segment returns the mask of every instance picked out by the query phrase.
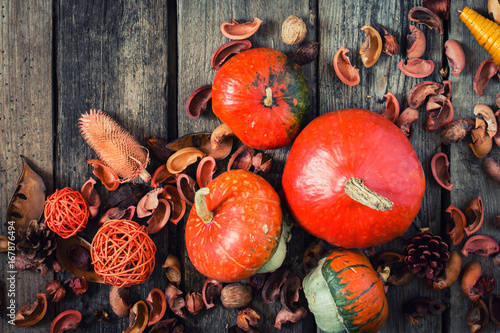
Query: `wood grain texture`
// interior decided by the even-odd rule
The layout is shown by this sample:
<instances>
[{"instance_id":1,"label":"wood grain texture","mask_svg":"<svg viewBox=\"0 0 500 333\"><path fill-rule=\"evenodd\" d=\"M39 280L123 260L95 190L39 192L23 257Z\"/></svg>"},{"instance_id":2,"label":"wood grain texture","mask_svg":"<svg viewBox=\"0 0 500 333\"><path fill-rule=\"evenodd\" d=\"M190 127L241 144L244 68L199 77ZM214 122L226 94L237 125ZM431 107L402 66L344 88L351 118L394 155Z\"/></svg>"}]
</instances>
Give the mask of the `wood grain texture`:
<instances>
[{"instance_id":1,"label":"wood grain texture","mask_svg":"<svg viewBox=\"0 0 500 333\"><path fill-rule=\"evenodd\" d=\"M184 108L188 96L199 86L211 83L216 72L210 69L210 57L217 48L228 41L220 31L220 25L224 22L234 19L246 22L253 21L254 15L264 21L256 34L249 38L254 47L271 47L286 53L290 52L296 48L285 44L280 39L281 24L291 14L299 16L305 21L308 29L306 40L315 41L317 35L315 1L275 1L271 2L259 1L246 2L222 1L206 1L202 2L186 1L178 1L178 57L179 61L178 92L179 113L178 114L179 136L189 133L213 130L221 123L212 112L208 112L197 120L189 119ZM224 309L219 302L216 307L199 314L195 321L186 321L186 332L224 332L227 326L236 324L237 311ZM278 304L271 306L262 303L259 294L250 305L262 316L258 326L261 332L280 332L273 328L276 315L281 308ZM292 241L285 264L295 267L300 270L302 258L302 247L312 238L298 228L293 228ZM271 173L263 175L280 194L281 188L281 176L290 146L273 151L265 151L273 156L274 163ZM203 285L204 277L196 271L187 258L186 252L184 270L186 291L200 291ZM316 114L316 63L304 67L311 95L311 112L308 120L312 120ZM284 325L281 332L311 332L314 326L312 314L296 325ZM219 173L226 169L227 159L218 164Z\"/></svg>"},{"instance_id":2,"label":"wood grain texture","mask_svg":"<svg viewBox=\"0 0 500 333\"><path fill-rule=\"evenodd\" d=\"M356 1L319 1L319 23L318 27L321 45L319 64L319 77L318 106L320 114L344 108L364 108L380 113L386 102L385 94L390 91L398 98L401 111L408 107L407 94L415 84L424 80L443 81L437 70L441 69L442 57L443 35L419 24L427 39L427 48L422 58L434 60L436 69L432 75L424 79L416 79L405 76L396 65L402 60L406 60L406 36L409 32L408 12L414 6L421 4L416 1L379 2L367 4ZM435 233L441 233L441 190L432 177L430 166L431 158L440 144L439 133L431 133L425 130L427 117L422 107L419 121L413 124L414 132L411 142L420 160L426 176L426 189L421 208L414 222L415 226L419 228L427 227ZM414 280L408 285L401 287L390 287L387 294L389 309L389 317L381 332L438 332L442 329L441 318L437 316L423 320L417 325L412 326L405 318L403 312L403 303L417 297L439 298L441 294L427 290L422 280ZM360 27L375 22L385 27L399 41L401 52L393 58L383 52L376 64L369 68L364 68L359 52L366 35ZM350 50L347 54L352 64L358 68L361 80L359 84L353 87L348 86L340 81L333 68L333 56L342 45ZM388 243L374 248L378 253L384 251L393 251L401 253L404 245L404 239L396 239ZM411 226L404 237L412 236L418 230Z\"/></svg>"},{"instance_id":3,"label":"wood grain texture","mask_svg":"<svg viewBox=\"0 0 500 333\"><path fill-rule=\"evenodd\" d=\"M492 79L485 89L485 95L479 98L473 89L474 76L482 61L490 56L477 42L465 25L460 19L458 11L467 6L488 18L487 1L481 1L473 3L461 0L452 2L449 33L449 39L455 39L462 45L466 58L466 67L458 77L450 76L453 86L453 102L455 113L454 119L467 118L475 118L473 111L476 104L486 104L496 112L498 108L495 102L495 96L499 89L498 80ZM451 204L463 211L472 199L481 196L484 202L485 218L483 226L476 234L487 235L500 242L500 232L491 225L492 218L500 213L499 204L500 186L484 173L481 166L484 158L477 158L468 146L472 141L470 135L458 143L450 144L450 169L451 179L454 184L451 193ZM466 314L471 309L472 305L462 292L459 285L454 285L451 291L450 300L453 309L450 313L449 324L449 332L462 332L466 326ZM491 258L484 258L472 254L467 258L463 257L463 266L470 261L479 261L483 268L483 273L494 277L498 277L498 268L493 267ZM487 156L500 161L500 148L495 145ZM484 332L497 332L498 328L491 320ZM466 236L463 242L452 248L461 250L468 237ZM498 285L494 292L498 294L500 290Z\"/></svg>"},{"instance_id":4,"label":"wood grain texture","mask_svg":"<svg viewBox=\"0 0 500 333\"><path fill-rule=\"evenodd\" d=\"M134 136L144 146L148 137L168 134L167 111L174 112L168 108L166 101L168 48L167 27L167 8L162 1L140 1L132 2L100 1L94 2L62 1L58 4L57 47L58 104L57 113L56 174L56 188L68 186L78 190L92 175L92 169L85 161L97 157L80 135L77 124L81 114L94 107L105 111ZM70 308L78 309L84 315L80 331L91 332L120 332L128 326L128 319L122 319L113 315L108 302L109 285L90 284L89 291L78 298L69 290L65 301L58 304L57 313ZM151 236L157 246L156 265L152 277L139 287L132 287L132 302L145 299L151 289L155 287L162 289L166 287L166 280L161 266L168 253L168 236L165 231ZM98 228L97 219L90 221L81 235L90 242ZM105 310L111 314L111 322L104 324L97 322L94 317L94 310ZM110 194L102 185L97 184L104 204ZM147 170L152 174L159 163L153 161ZM68 274L58 275L62 279L68 278Z\"/></svg>"},{"instance_id":5,"label":"wood grain texture","mask_svg":"<svg viewBox=\"0 0 500 333\"><path fill-rule=\"evenodd\" d=\"M31 167L42 176L48 190L52 189L53 156L52 115L53 100L52 81L52 1L17 1L1 0L0 5L0 140L0 215L3 221L0 227L0 234L7 235L7 225L5 219L9 202L15 190L18 179L22 171L22 162L19 155L26 156ZM17 272L15 297L8 296L7 280L8 274L7 256L2 254L0 262L0 283L4 293L4 302L15 301L16 310L26 303L36 301L36 292L44 292L46 283L51 280L51 274L42 275L29 271ZM7 332L14 330L8 323L9 318L4 315L0 321L0 331ZM54 312L51 306L46 318L42 320L41 325L48 325ZM25 332L39 332L38 328L27 328Z\"/></svg>"}]
</instances>

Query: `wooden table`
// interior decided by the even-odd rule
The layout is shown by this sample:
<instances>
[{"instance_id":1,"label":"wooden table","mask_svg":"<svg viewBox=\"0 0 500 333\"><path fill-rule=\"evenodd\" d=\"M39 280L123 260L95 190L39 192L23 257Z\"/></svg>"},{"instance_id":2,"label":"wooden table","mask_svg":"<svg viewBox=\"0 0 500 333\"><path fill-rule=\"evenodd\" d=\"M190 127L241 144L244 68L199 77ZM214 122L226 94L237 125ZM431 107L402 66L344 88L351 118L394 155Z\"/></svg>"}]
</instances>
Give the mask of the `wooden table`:
<instances>
[{"instance_id":1,"label":"wooden table","mask_svg":"<svg viewBox=\"0 0 500 333\"><path fill-rule=\"evenodd\" d=\"M251 21L255 15L263 20L262 27L250 39L254 46L272 47L287 53L295 49L280 40L281 24L291 13L302 17L308 26L307 40L321 42L318 60L304 67L311 94L311 109L308 121L329 111L356 106L380 112L385 104L384 93L394 92L403 110L407 106L406 95L414 85L423 80L405 77L396 65L404 58L409 22L407 12L422 1L295 0L251 1L210 0L202 1L173 0L101 1L1 0L0 76L0 215L4 217L22 167L20 155L26 156L32 167L43 177L49 193L67 186L77 189L91 176L91 168L85 160L97 157L78 132L77 121L82 113L94 107L106 111L144 144L147 138L155 136L173 140L187 133L213 130L221 122L210 112L195 121L187 117L185 110L186 99L196 87L211 83L215 73L210 67L210 55L227 40L219 31L220 23L233 19ZM479 233L500 240L500 235L490 222L499 212L500 187L481 170L482 159L476 158L467 146L471 138L449 146L441 145L440 132L425 132L426 116L423 110L411 140L427 176L427 186L421 209L414 224L442 235L448 241L444 231L448 215L444 210L451 204L462 209L475 197L482 196L485 207L485 223ZM382 332L468 332L465 315L471 306L457 283L450 289L439 292L427 290L421 280L415 280L408 286L388 289L390 316ZM495 78L487 87L485 97L478 98L472 89L473 78L478 66L488 55L477 43L459 18L457 10L469 5L483 15L487 15L487 1L452 0L450 20L444 23L444 35L421 25L427 39L427 50L422 58L434 60L437 69L426 80L443 81L438 71L447 64L443 46L446 39L456 39L462 44L467 58L467 65L460 77L448 76L453 86L454 118L473 117L473 108L478 102L496 109L495 98L499 85ZM49 304L47 316L35 326L18 330L25 332L47 331L53 318L63 310L74 309L82 312L84 319L77 332L122 332L129 322L112 315L108 323L96 322L93 311L103 309L111 313L108 301L109 285L91 284L87 293L80 297L70 293L62 302ZM182 291L201 291L204 279L191 265L184 247L184 221L175 226L171 224L162 232L152 236L158 247L156 268L150 281L131 289L133 301L144 299L153 287L165 288L167 282L161 264L170 252L182 258ZM383 53L374 67L364 69L358 53L365 36L360 27L371 22L382 24L400 41L403 52L393 58ZM216 307L182 321L187 332L225 332L228 325L235 324L237 311L223 308L219 301ZM430 297L451 305L442 315L421 320L417 325L411 326L402 314L402 303L416 297ZM46 283L56 278L67 279L71 275L50 273L43 275L26 271L18 274L16 300L17 307L36 298L36 292L44 292ZM347 55L360 71L361 83L353 88L343 84L334 73L331 59L342 44L352 51ZM440 150L449 155L453 188L451 192L441 189L431 175L430 160ZM313 238L298 228L294 228L285 264L300 270L304 248ZM261 332L279 332L272 326L280 305L268 306L257 296L250 305L262 316L259 326ZM271 173L265 176L277 190L281 189L280 180L289 147L270 152L276 162ZM313 316L309 315L297 324L285 324L281 332L316 332ZM479 260L485 274L500 277L490 258L471 256L463 261ZM401 251L403 240L398 239L375 249ZM99 226L92 221L80 235L90 241ZM2 288L6 287L6 256L0 262ZM1 332L14 332L4 314L0 322ZM488 155L498 159L500 150L496 145ZM154 160L148 169L152 173L160 164ZM486 332L498 331L491 320ZM0 234L6 234L6 224L2 223ZM109 194L99 187L104 201ZM166 317L175 317L169 309ZM451 248L460 250L463 243Z\"/></svg>"}]
</instances>

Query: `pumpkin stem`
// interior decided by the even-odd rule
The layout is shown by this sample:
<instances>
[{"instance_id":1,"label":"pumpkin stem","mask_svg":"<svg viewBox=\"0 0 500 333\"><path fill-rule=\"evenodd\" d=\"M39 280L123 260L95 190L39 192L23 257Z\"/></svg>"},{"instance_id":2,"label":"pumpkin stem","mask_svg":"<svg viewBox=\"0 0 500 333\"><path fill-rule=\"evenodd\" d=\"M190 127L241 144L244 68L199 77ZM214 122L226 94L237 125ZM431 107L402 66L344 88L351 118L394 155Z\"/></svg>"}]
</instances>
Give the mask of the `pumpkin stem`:
<instances>
[{"instance_id":1,"label":"pumpkin stem","mask_svg":"<svg viewBox=\"0 0 500 333\"><path fill-rule=\"evenodd\" d=\"M263 102L266 107L271 107L273 105L273 101L272 90L269 86L266 86L265 93L266 91L266 96Z\"/></svg>"},{"instance_id":2,"label":"pumpkin stem","mask_svg":"<svg viewBox=\"0 0 500 333\"><path fill-rule=\"evenodd\" d=\"M195 201L196 211L198 215L202 220L205 224L209 224L212 222L213 218L213 212L208 209L205 198L205 195L209 194L209 188L205 187L198 190L195 195Z\"/></svg>"},{"instance_id":3,"label":"pumpkin stem","mask_svg":"<svg viewBox=\"0 0 500 333\"><path fill-rule=\"evenodd\" d=\"M381 211L391 210L394 204L394 203L385 197L366 187L365 183L360 178L352 177L344 183L344 190L346 194L354 200L364 205L376 210Z\"/></svg>"}]
</instances>

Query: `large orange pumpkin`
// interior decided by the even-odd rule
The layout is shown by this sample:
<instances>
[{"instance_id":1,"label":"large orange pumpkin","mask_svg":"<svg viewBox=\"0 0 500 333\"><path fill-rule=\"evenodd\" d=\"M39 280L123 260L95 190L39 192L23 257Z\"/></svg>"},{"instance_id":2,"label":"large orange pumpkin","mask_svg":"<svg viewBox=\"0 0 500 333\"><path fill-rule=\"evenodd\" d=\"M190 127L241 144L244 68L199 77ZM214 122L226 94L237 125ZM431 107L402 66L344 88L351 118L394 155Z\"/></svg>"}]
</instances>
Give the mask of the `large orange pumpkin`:
<instances>
[{"instance_id":1,"label":"large orange pumpkin","mask_svg":"<svg viewBox=\"0 0 500 333\"><path fill-rule=\"evenodd\" d=\"M318 266L305 277L303 283L304 290L310 310L314 314L317 326L326 332L377 332L385 324L388 314L388 306L384 290L384 284L369 262L368 258L357 250L337 248L319 261Z\"/></svg>"}]
</instances>

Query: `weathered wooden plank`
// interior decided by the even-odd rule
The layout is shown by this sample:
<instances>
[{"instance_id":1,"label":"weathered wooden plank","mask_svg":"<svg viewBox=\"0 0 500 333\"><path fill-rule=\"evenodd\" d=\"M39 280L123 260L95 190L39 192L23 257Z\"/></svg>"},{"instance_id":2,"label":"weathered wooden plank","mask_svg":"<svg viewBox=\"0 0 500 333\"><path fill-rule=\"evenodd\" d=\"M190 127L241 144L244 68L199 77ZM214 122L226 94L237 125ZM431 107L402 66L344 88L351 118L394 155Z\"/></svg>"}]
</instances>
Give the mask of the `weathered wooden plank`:
<instances>
[{"instance_id":1,"label":"weathered wooden plank","mask_svg":"<svg viewBox=\"0 0 500 333\"><path fill-rule=\"evenodd\" d=\"M458 77L450 76L453 86L453 102L455 114L454 119L465 118L475 118L473 111L476 104L485 104L492 108L494 112L498 109L494 99L499 88L497 80L491 80L485 90L485 95L479 98L473 89L473 82L474 76L482 61L490 56L476 41L465 25L460 19L458 11L468 6L488 18L487 1L472 2L459 0L452 2L449 30L449 39L455 39L462 45L466 58L466 67ZM483 171L481 166L484 158L477 158L468 146L472 141L470 135L461 142L450 145L450 168L451 180L454 184L451 194L451 204L463 211L472 199L481 196L483 200L485 213L484 224L476 234L487 235L500 242L500 233L491 223L492 218L499 214L498 199L500 192L499 184L490 179ZM460 285L456 284L451 288L450 302L452 306L450 313L448 332L467 332L466 316L472 305L471 301L467 299L461 290ZM490 258L483 258L472 254L467 258L463 256L463 266L470 261L478 261L482 264L483 272L498 279L498 269L494 267ZM487 156L500 160L500 149L494 144L492 150ZM495 332L499 330L491 320L484 332ZM452 248L460 250L468 237L466 236L462 242ZM494 292L498 294L499 288L497 287Z\"/></svg>"},{"instance_id":2,"label":"weathered wooden plank","mask_svg":"<svg viewBox=\"0 0 500 333\"><path fill-rule=\"evenodd\" d=\"M166 105L168 48L167 27L167 8L164 1L141 1L127 2L105 1L94 2L62 1L58 6L57 47L58 106L57 111L56 172L56 188L68 186L78 190L93 173L86 161L97 156L79 134L77 122L81 114L92 108L102 109L114 118L142 144L146 145L145 139L152 136L168 135L168 120L167 111L173 112ZM116 317L111 311L108 300L109 285L90 284L88 292L79 298L69 291L66 299L58 305L57 313L70 308L78 309L84 315L82 332L120 332L128 326L128 320ZM156 265L153 275L146 283L132 288L132 302L145 299L150 290L155 287L162 289L167 285L161 266L168 252L168 237L165 231L151 236L157 246ZM98 228L97 219L90 222L81 235L90 242ZM94 320L94 311L103 309L111 314L111 321L104 324ZM99 184L102 200L104 204L110 194ZM154 161L147 170L152 173L159 164ZM57 276L67 279L67 274Z\"/></svg>"},{"instance_id":3,"label":"weathered wooden plank","mask_svg":"<svg viewBox=\"0 0 500 333\"><path fill-rule=\"evenodd\" d=\"M390 91L396 96L400 104L401 111L407 107L407 94L416 83L425 80L442 81L438 71L441 67L443 36L425 26L419 25L426 36L428 48L422 58L434 60L436 69L432 75L424 79L407 78L397 67L398 62L405 59L406 37L409 32L408 12L413 6L420 5L418 1L398 1L365 3L353 1L319 1L319 33L321 46L319 64L319 81L318 106L320 115L335 110L355 107L380 112L385 105L386 99L382 96ZM413 125L414 133L411 142L422 164L426 177L426 190L422 203L421 209L414 222L419 228L428 227L435 233L440 233L441 206L440 205L441 191L432 178L430 167L431 158L440 144L439 134L425 131L427 116L423 110L419 121ZM408 285L401 287L390 287L387 296L390 310L388 320L381 332L420 332L427 331L438 332L442 329L440 317L435 317L424 320L417 325L411 326L404 316L402 308L404 302L416 297L440 298L439 293L428 291L421 280L415 280ZM366 35L360 28L373 21L384 26L399 42L402 51L393 58L382 52L377 64L366 69L360 59L359 51ZM357 86L351 87L343 84L334 72L332 60L341 45L351 50L347 55L351 61L359 70L361 81ZM401 253L404 243L404 239L396 239L386 244L375 248L377 252L390 250ZM412 236L417 230L411 226L406 236Z\"/></svg>"},{"instance_id":4,"label":"weathered wooden plank","mask_svg":"<svg viewBox=\"0 0 500 333\"><path fill-rule=\"evenodd\" d=\"M217 48L229 40L220 33L220 24L233 19L252 22L254 15L264 21L257 33L249 39L255 47L272 47L286 53L291 51L295 47L285 45L280 39L281 23L291 14L302 17L307 24L308 32L306 40L316 41L316 10L315 1L251 1L207 1L203 2L185 1L178 1L178 26L179 56L178 107L179 136L192 132L213 131L221 122L210 112L195 120L188 118L184 109L187 98L198 86L211 83L215 74L210 68L210 56ZM227 326L236 324L236 311L224 309L219 301L216 307L198 314L195 320L186 320L186 332L224 332ZM272 328L277 313L280 309L280 305L269 306L263 303L259 295L249 304L262 316L259 325L260 332L273 332L278 330ZM300 228L295 228L292 237L292 245L284 265L292 265L300 270L302 251L309 238ZM278 150L266 152L273 155L275 164L271 173L263 176L280 192L281 187L281 175L290 146ZM192 267L185 252L184 274L185 278L184 285L185 291L201 291L205 278ZM310 89L312 102L310 120L316 115L316 69L315 64L304 66ZM280 332L311 332L314 326L311 314L306 319L296 325L286 324ZM227 159L219 164L219 172L225 170L227 164Z\"/></svg>"},{"instance_id":5,"label":"weathered wooden plank","mask_svg":"<svg viewBox=\"0 0 500 333\"><path fill-rule=\"evenodd\" d=\"M10 199L16 188L16 184L22 170L20 155L26 156L31 167L42 176L48 190L52 189L53 156L52 117L53 102L52 95L52 1L17 1L1 0L0 5L0 123L0 215L3 221L0 227L0 234L7 235L7 209ZM4 293L3 305L4 313L0 322L0 332L11 332L15 328L8 323L9 317L5 316L5 306L14 301L16 311L25 303L37 300L36 293L45 292L45 284L51 280L51 274L41 275L35 272L27 271L17 273L13 295L9 295L10 283L6 280L10 275L7 271L14 271L7 266L7 255L2 255L0 263L0 279ZM25 332L36 332L50 324L49 318L53 316L53 307L50 307L46 318L36 327L28 328Z\"/></svg>"}]
</instances>

